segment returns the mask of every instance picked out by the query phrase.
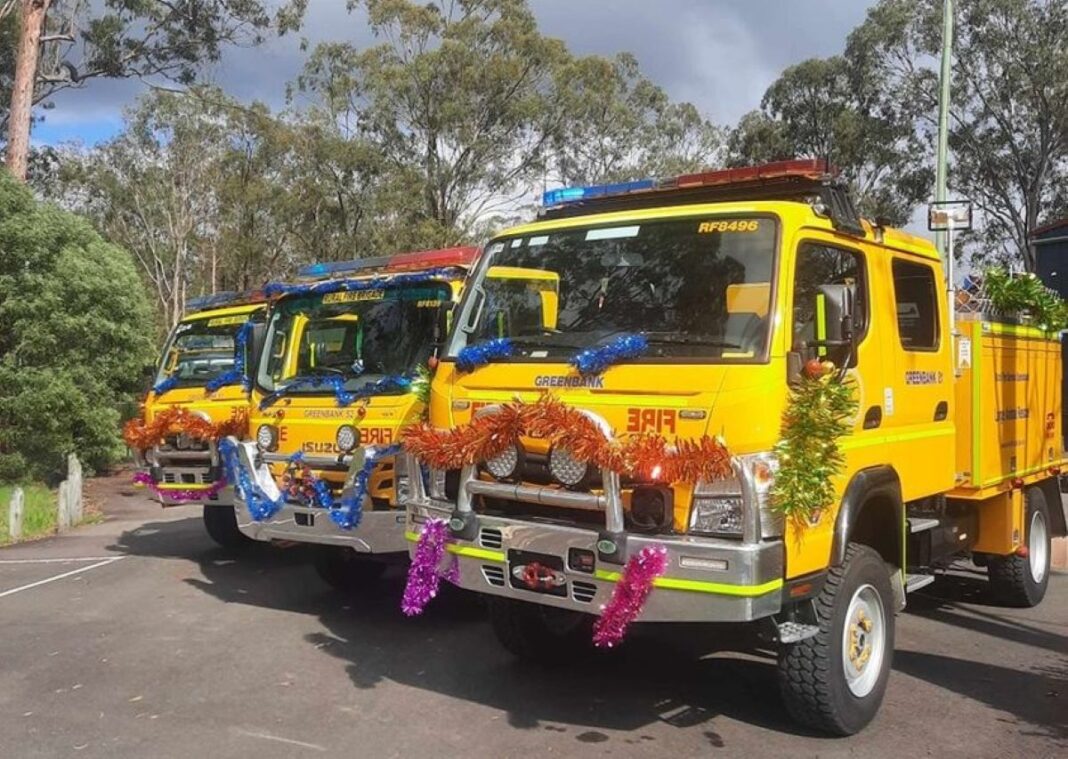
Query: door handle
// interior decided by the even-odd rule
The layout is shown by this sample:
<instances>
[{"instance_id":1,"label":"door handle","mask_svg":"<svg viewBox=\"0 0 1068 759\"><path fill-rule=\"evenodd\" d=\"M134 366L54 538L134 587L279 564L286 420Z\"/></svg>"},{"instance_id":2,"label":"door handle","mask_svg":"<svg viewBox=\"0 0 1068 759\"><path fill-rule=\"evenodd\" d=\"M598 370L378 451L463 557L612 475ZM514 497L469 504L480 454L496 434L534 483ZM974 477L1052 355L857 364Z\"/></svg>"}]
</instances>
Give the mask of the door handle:
<instances>
[{"instance_id":1,"label":"door handle","mask_svg":"<svg viewBox=\"0 0 1068 759\"><path fill-rule=\"evenodd\" d=\"M863 422L863 429L872 429L877 428L881 425L882 415L882 410L880 406L876 405L871 407L866 411Z\"/></svg>"}]
</instances>

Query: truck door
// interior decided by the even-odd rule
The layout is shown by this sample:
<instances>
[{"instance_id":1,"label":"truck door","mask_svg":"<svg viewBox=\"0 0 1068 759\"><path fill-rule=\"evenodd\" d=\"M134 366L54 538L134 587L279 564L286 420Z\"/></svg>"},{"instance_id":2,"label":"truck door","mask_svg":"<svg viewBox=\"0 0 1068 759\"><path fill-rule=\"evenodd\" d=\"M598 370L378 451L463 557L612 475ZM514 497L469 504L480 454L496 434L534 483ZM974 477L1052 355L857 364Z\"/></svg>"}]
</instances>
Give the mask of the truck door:
<instances>
[{"instance_id":1,"label":"truck door","mask_svg":"<svg viewBox=\"0 0 1068 759\"><path fill-rule=\"evenodd\" d=\"M878 263L859 248L834 238L813 237L799 242L795 263L792 315L793 350L804 350L805 343L820 339L827 326L821 322L825 317L820 306L820 287L824 285L852 285L855 291L854 324L858 342L856 354L849 371L849 376L856 388L858 410L853 433L842 441L842 448L849 460L847 471L853 471L879 463L879 450L885 433L883 428L884 344L889 337L887 320L879 317L872 283L881 281L871 267ZM832 358L822 349L817 352L819 358ZM812 357L813 350L808 350L805 358Z\"/></svg>"},{"instance_id":2,"label":"truck door","mask_svg":"<svg viewBox=\"0 0 1068 759\"><path fill-rule=\"evenodd\" d=\"M945 323L944 280L935 262L920 258L895 254L888 258L890 290L894 308L894 332L887 345L893 356L892 375L886 385L886 429L889 460L903 473L901 479L904 499L909 500L951 489L955 478L955 436L950 408L954 386L951 326Z\"/></svg>"}]
</instances>

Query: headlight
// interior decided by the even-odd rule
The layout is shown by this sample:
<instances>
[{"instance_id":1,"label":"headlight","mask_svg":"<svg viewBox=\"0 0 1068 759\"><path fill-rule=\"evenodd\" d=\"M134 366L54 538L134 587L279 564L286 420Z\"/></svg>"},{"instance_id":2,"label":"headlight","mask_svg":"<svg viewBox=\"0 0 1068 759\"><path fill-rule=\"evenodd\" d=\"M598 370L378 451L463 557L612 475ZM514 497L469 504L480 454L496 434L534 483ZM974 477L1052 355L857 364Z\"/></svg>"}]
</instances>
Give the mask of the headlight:
<instances>
[{"instance_id":1,"label":"headlight","mask_svg":"<svg viewBox=\"0 0 1068 759\"><path fill-rule=\"evenodd\" d=\"M336 444L339 450L346 453L352 451L356 446L359 438L354 427L350 425L344 425L338 428L336 435Z\"/></svg>"},{"instance_id":2,"label":"headlight","mask_svg":"<svg viewBox=\"0 0 1068 759\"><path fill-rule=\"evenodd\" d=\"M277 428L272 425L264 424L258 427L256 435L256 441L259 448L265 451L272 452L276 450L278 446L278 439L279 437Z\"/></svg>"},{"instance_id":3,"label":"headlight","mask_svg":"<svg viewBox=\"0 0 1068 759\"><path fill-rule=\"evenodd\" d=\"M516 445L512 445L504 449L503 451L492 458L485 461L485 467L490 473L494 477L499 480L506 480L512 477L518 472L521 456L520 448Z\"/></svg>"},{"instance_id":4,"label":"headlight","mask_svg":"<svg viewBox=\"0 0 1068 759\"><path fill-rule=\"evenodd\" d=\"M555 447L550 450L548 461L549 472L556 481L566 486L573 487L583 482L589 471L589 464L574 457L565 448Z\"/></svg>"},{"instance_id":5,"label":"headlight","mask_svg":"<svg viewBox=\"0 0 1068 759\"><path fill-rule=\"evenodd\" d=\"M743 500L741 494L700 495L695 491L691 508L689 529L690 533L707 534L734 535L741 536L743 531Z\"/></svg>"}]
</instances>

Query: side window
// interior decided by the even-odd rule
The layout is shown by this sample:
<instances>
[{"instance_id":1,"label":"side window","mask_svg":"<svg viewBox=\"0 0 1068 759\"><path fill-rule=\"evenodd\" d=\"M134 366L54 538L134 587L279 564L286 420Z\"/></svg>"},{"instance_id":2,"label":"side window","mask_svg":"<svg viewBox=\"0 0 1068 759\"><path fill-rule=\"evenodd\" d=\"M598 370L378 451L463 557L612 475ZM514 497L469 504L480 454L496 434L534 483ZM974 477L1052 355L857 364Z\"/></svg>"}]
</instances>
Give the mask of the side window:
<instances>
[{"instance_id":1,"label":"side window","mask_svg":"<svg viewBox=\"0 0 1068 759\"><path fill-rule=\"evenodd\" d=\"M854 323L857 334L862 335L866 332L869 309L863 256L856 252L812 242L802 244L798 249L795 274L793 300L793 346L795 350L803 343L809 343L822 336L820 300L820 287L824 285L852 285L855 291L854 308Z\"/></svg>"},{"instance_id":2,"label":"side window","mask_svg":"<svg viewBox=\"0 0 1068 759\"><path fill-rule=\"evenodd\" d=\"M930 266L894 258L892 265L899 337L905 351L937 350L939 343L938 294L934 272Z\"/></svg>"}]
</instances>

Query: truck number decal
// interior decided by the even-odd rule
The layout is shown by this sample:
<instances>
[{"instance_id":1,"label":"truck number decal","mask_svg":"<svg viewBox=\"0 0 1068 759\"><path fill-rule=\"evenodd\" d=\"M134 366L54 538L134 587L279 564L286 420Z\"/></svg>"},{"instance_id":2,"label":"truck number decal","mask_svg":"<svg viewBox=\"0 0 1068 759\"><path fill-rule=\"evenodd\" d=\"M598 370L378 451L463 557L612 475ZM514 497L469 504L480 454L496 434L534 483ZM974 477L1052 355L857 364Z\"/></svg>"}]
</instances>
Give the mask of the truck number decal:
<instances>
[{"instance_id":1,"label":"truck number decal","mask_svg":"<svg viewBox=\"0 0 1068 759\"><path fill-rule=\"evenodd\" d=\"M636 433L650 431L676 433L676 410L670 409L628 408L627 413L627 432Z\"/></svg>"},{"instance_id":2,"label":"truck number decal","mask_svg":"<svg viewBox=\"0 0 1068 759\"><path fill-rule=\"evenodd\" d=\"M701 222L698 227L698 233L703 234L717 232L757 232L761 223L757 220L745 220L733 219L729 220L709 221Z\"/></svg>"}]
</instances>

